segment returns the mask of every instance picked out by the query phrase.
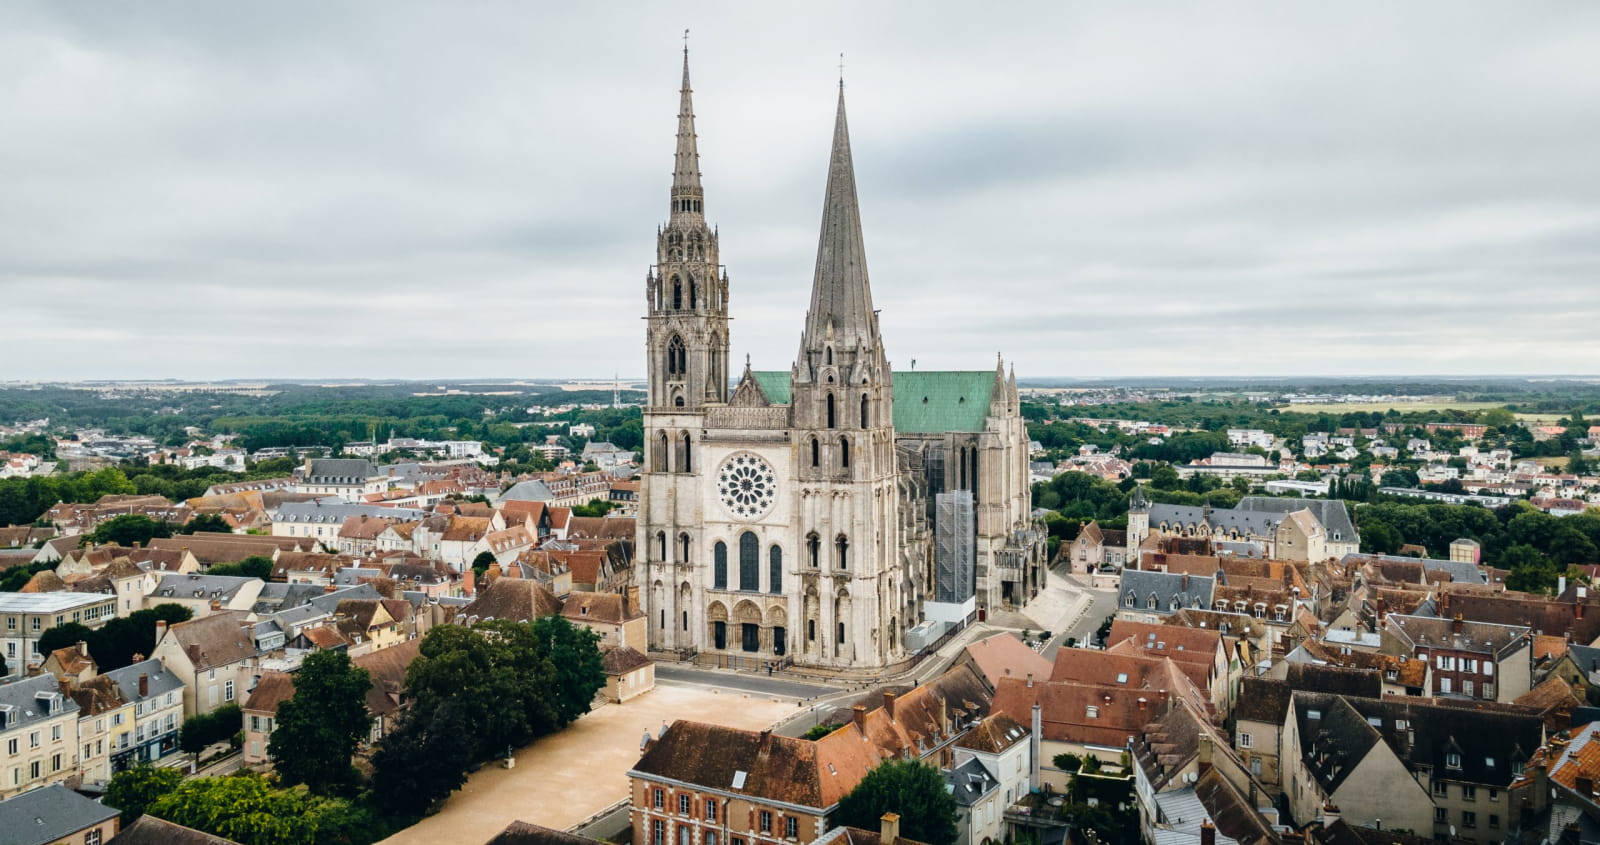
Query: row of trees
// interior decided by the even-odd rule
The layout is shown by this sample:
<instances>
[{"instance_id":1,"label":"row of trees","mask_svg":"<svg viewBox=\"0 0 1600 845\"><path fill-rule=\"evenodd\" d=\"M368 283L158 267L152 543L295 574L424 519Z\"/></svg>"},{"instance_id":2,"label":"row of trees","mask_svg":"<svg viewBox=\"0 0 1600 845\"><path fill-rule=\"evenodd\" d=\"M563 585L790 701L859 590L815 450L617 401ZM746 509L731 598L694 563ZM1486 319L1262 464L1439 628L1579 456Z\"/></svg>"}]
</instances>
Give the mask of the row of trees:
<instances>
[{"instance_id":1,"label":"row of trees","mask_svg":"<svg viewBox=\"0 0 1600 845\"><path fill-rule=\"evenodd\" d=\"M1364 551L1393 554L1406 544L1422 545L1432 557L1446 557L1450 542L1461 537L1479 541L1484 563L1511 570L1507 585L1513 589L1544 591L1555 585L1559 575L1570 565L1600 562L1600 514L1594 511L1566 517L1551 516L1522 501L1492 510L1476 505L1384 502L1360 506L1355 513Z\"/></svg>"},{"instance_id":2,"label":"row of trees","mask_svg":"<svg viewBox=\"0 0 1600 845\"><path fill-rule=\"evenodd\" d=\"M150 657L156 644L157 622L165 622L170 625L189 620L192 616L191 609L175 603L162 603L151 608L135 611L128 615L111 618L94 630L77 622L69 622L45 630L38 638L39 653L46 655L57 649L84 642L100 671L104 672L131 665L136 655Z\"/></svg>"}]
</instances>

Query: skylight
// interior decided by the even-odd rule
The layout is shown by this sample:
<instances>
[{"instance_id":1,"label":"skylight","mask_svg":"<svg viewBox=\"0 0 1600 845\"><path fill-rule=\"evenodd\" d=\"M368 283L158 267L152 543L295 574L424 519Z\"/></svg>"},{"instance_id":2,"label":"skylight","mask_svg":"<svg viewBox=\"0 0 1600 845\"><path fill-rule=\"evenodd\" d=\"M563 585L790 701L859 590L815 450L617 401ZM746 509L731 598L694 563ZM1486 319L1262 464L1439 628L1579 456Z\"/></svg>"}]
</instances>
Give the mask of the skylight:
<instances>
[{"instance_id":1,"label":"skylight","mask_svg":"<svg viewBox=\"0 0 1600 845\"><path fill-rule=\"evenodd\" d=\"M1117 683L1122 684L1126 683L1128 681L1128 677L1127 673L1119 673L1117 676Z\"/></svg>"},{"instance_id":2,"label":"skylight","mask_svg":"<svg viewBox=\"0 0 1600 845\"><path fill-rule=\"evenodd\" d=\"M733 777L732 788L737 789L742 789L745 785L748 774L747 772L740 770L736 770Z\"/></svg>"}]
</instances>

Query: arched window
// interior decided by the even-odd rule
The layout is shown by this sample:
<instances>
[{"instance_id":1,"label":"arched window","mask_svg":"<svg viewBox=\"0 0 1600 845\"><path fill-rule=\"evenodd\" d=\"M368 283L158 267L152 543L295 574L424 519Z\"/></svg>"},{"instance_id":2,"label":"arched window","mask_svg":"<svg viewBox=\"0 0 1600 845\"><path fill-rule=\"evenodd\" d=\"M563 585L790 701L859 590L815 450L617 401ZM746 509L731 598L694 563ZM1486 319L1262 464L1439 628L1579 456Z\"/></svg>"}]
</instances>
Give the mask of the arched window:
<instances>
[{"instance_id":1,"label":"arched window","mask_svg":"<svg viewBox=\"0 0 1600 845\"><path fill-rule=\"evenodd\" d=\"M841 438L840 443L840 449L841 467L847 470L850 466L850 440L847 438Z\"/></svg>"},{"instance_id":2,"label":"arched window","mask_svg":"<svg viewBox=\"0 0 1600 845\"><path fill-rule=\"evenodd\" d=\"M1132 608L1135 603L1135 595L1131 592L1125 596L1124 603L1124 607Z\"/></svg>"},{"instance_id":3,"label":"arched window","mask_svg":"<svg viewBox=\"0 0 1600 845\"><path fill-rule=\"evenodd\" d=\"M811 462L811 466L815 468L820 466L820 445L819 441L815 436L810 439Z\"/></svg>"},{"instance_id":4,"label":"arched window","mask_svg":"<svg viewBox=\"0 0 1600 845\"><path fill-rule=\"evenodd\" d=\"M689 562L690 558L690 538L687 532L680 534L679 538L680 550L680 560L684 562Z\"/></svg>"},{"instance_id":5,"label":"arched window","mask_svg":"<svg viewBox=\"0 0 1600 845\"><path fill-rule=\"evenodd\" d=\"M669 341L666 351L666 369L669 377L675 376L680 377L686 373L686 349L681 337L674 335Z\"/></svg>"},{"instance_id":6,"label":"arched window","mask_svg":"<svg viewBox=\"0 0 1600 845\"><path fill-rule=\"evenodd\" d=\"M698 286L696 281L691 275L689 283L689 305L690 309L698 309Z\"/></svg>"},{"instance_id":7,"label":"arched window","mask_svg":"<svg viewBox=\"0 0 1600 845\"><path fill-rule=\"evenodd\" d=\"M665 532L657 532L658 558L661 561L668 561L668 557L667 542Z\"/></svg>"},{"instance_id":8,"label":"arched window","mask_svg":"<svg viewBox=\"0 0 1600 845\"><path fill-rule=\"evenodd\" d=\"M1146 605L1147 609L1156 609L1157 605L1157 600L1156 595L1153 593L1148 596Z\"/></svg>"},{"instance_id":9,"label":"arched window","mask_svg":"<svg viewBox=\"0 0 1600 845\"><path fill-rule=\"evenodd\" d=\"M714 562L713 573L715 589L723 590L727 589L728 551L725 543L718 541L714 546Z\"/></svg>"},{"instance_id":10,"label":"arched window","mask_svg":"<svg viewBox=\"0 0 1600 845\"><path fill-rule=\"evenodd\" d=\"M772 545L769 549L769 593L782 593L783 569L783 554L781 548L777 545Z\"/></svg>"},{"instance_id":11,"label":"arched window","mask_svg":"<svg viewBox=\"0 0 1600 845\"><path fill-rule=\"evenodd\" d=\"M672 306L673 310L681 310L683 301L683 287L681 282L677 277L673 277L673 291Z\"/></svg>"},{"instance_id":12,"label":"arched window","mask_svg":"<svg viewBox=\"0 0 1600 845\"><path fill-rule=\"evenodd\" d=\"M828 429L834 429L836 426L836 402L833 394L829 393L826 397L826 425Z\"/></svg>"},{"instance_id":13,"label":"arched window","mask_svg":"<svg viewBox=\"0 0 1600 845\"><path fill-rule=\"evenodd\" d=\"M685 407L685 400L683 396L679 395L674 398L674 405L677 407Z\"/></svg>"},{"instance_id":14,"label":"arched window","mask_svg":"<svg viewBox=\"0 0 1600 845\"><path fill-rule=\"evenodd\" d=\"M692 458L692 443L690 433L684 432L681 436L682 453L680 463L680 472L691 472L693 463Z\"/></svg>"},{"instance_id":15,"label":"arched window","mask_svg":"<svg viewBox=\"0 0 1600 845\"><path fill-rule=\"evenodd\" d=\"M808 563L811 568L818 568L820 565L820 537L814 532L808 534L806 540L808 555Z\"/></svg>"},{"instance_id":16,"label":"arched window","mask_svg":"<svg viewBox=\"0 0 1600 845\"><path fill-rule=\"evenodd\" d=\"M825 361L827 365L832 365L834 362L832 346L826 348L825 355Z\"/></svg>"},{"instance_id":17,"label":"arched window","mask_svg":"<svg viewBox=\"0 0 1600 845\"><path fill-rule=\"evenodd\" d=\"M837 537L835 542L836 548L836 565L838 569L848 569L848 552L849 544L847 538L842 534Z\"/></svg>"},{"instance_id":18,"label":"arched window","mask_svg":"<svg viewBox=\"0 0 1600 845\"><path fill-rule=\"evenodd\" d=\"M739 540L739 589L743 591L759 592L759 541L753 532L746 531L741 534Z\"/></svg>"},{"instance_id":19,"label":"arched window","mask_svg":"<svg viewBox=\"0 0 1600 845\"><path fill-rule=\"evenodd\" d=\"M670 471L669 460L669 446L667 432L661 432L659 436L659 440L654 457L654 469L659 472L666 472Z\"/></svg>"},{"instance_id":20,"label":"arched window","mask_svg":"<svg viewBox=\"0 0 1600 845\"><path fill-rule=\"evenodd\" d=\"M869 427L869 407L867 394L862 394L860 400L860 427L865 429Z\"/></svg>"}]
</instances>

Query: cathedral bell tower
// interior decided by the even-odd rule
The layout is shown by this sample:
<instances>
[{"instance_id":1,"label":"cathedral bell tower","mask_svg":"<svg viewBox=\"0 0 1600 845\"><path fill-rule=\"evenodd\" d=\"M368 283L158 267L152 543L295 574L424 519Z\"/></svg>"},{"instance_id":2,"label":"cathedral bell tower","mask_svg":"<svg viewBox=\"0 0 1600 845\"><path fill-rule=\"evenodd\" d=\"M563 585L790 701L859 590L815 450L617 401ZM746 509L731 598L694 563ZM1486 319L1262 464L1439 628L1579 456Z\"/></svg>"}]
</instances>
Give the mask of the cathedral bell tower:
<instances>
[{"instance_id":1,"label":"cathedral bell tower","mask_svg":"<svg viewBox=\"0 0 1600 845\"><path fill-rule=\"evenodd\" d=\"M695 412L707 403L726 403L728 396L728 278L719 263L717 233L707 225L704 214L687 54L685 50L673 180L670 195L670 216L666 226L658 230L656 263L647 276L649 407L674 412Z\"/></svg>"}]
</instances>

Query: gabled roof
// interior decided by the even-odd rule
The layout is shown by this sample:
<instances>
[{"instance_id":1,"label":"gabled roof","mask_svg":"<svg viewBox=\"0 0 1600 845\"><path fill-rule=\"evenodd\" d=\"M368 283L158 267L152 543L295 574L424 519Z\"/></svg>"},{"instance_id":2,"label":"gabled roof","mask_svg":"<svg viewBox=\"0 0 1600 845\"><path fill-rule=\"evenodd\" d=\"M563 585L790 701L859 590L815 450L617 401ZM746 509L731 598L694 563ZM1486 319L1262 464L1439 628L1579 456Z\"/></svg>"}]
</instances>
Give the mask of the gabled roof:
<instances>
[{"instance_id":1,"label":"gabled roof","mask_svg":"<svg viewBox=\"0 0 1600 845\"><path fill-rule=\"evenodd\" d=\"M631 619L641 618L643 614L636 608L629 608L624 596L615 593L573 592L564 601L561 612L562 616L572 621L619 625Z\"/></svg>"},{"instance_id":2,"label":"gabled roof","mask_svg":"<svg viewBox=\"0 0 1600 845\"><path fill-rule=\"evenodd\" d=\"M168 629L166 635L199 671L223 667L257 656L257 651L250 635L244 628L244 613L232 611L225 611L172 625Z\"/></svg>"},{"instance_id":3,"label":"gabled roof","mask_svg":"<svg viewBox=\"0 0 1600 845\"><path fill-rule=\"evenodd\" d=\"M1051 662L1022 642L1013 632L1001 632L969 644L965 651L991 687L995 686L1000 678L1008 676L1024 678L1031 674L1037 679L1048 678L1051 673Z\"/></svg>"},{"instance_id":4,"label":"gabled roof","mask_svg":"<svg viewBox=\"0 0 1600 845\"><path fill-rule=\"evenodd\" d=\"M602 841L571 833L520 821L512 821L507 827L484 845L604 845Z\"/></svg>"},{"instance_id":5,"label":"gabled roof","mask_svg":"<svg viewBox=\"0 0 1600 845\"><path fill-rule=\"evenodd\" d=\"M848 752L854 743L828 739L841 731L815 742L777 735L678 719L647 747L630 774L654 775L759 800L777 801L812 808L821 813L834 805L879 761L875 755L865 758Z\"/></svg>"},{"instance_id":6,"label":"gabled roof","mask_svg":"<svg viewBox=\"0 0 1600 845\"><path fill-rule=\"evenodd\" d=\"M602 653L602 663L603 671L608 675L620 675L650 665L653 661L646 655L636 650L626 646L615 646L605 649Z\"/></svg>"},{"instance_id":7,"label":"gabled roof","mask_svg":"<svg viewBox=\"0 0 1600 845\"><path fill-rule=\"evenodd\" d=\"M116 817L120 811L83 796L59 783L25 792L0 803L0 834L9 845L44 845L61 841L73 834Z\"/></svg>"},{"instance_id":8,"label":"gabled roof","mask_svg":"<svg viewBox=\"0 0 1600 845\"><path fill-rule=\"evenodd\" d=\"M995 712L970 728L956 743L956 747L992 754L998 754L1020 742L1025 741L1029 734L1028 729L1007 713Z\"/></svg>"},{"instance_id":9,"label":"gabled roof","mask_svg":"<svg viewBox=\"0 0 1600 845\"><path fill-rule=\"evenodd\" d=\"M293 676L286 672L268 670L261 675L256 685L242 706L242 710L276 714L281 703L293 697L294 693Z\"/></svg>"},{"instance_id":10,"label":"gabled roof","mask_svg":"<svg viewBox=\"0 0 1600 845\"><path fill-rule=\"evenodd\" d=\"M983 430L991 407L996 380L994 371L931 371L910 370L893 372L893 423L897 433L941 433L951 431L978 432ZM789 404L791 400L791 374L786 371L755 371L753 375L758 385L773 404Z\"/></svg>"},{"instance_id":11,"label":"gabled roof","mask_svg":"<svg viewBox=\"0 0 1600 845\"><path fill-rule=\"evenodd\" d=\"M240 845L237 842L173 823L145 813L131 824L123 828L110 842L114 845Z\"/></svg>"},{"instance_id":12,"label":"gabled roof","mask_svg":"<svg viewBox=\"0 0 1600 845\"><path fill-rule=\"evenodd\" d=\"M473 601L460 611L457 618L470 619L509 619L519 621L530 621L540 617L560 614L563 605L550 589L537 581L508 577L501 577L494 580L479 592Z\"/></svg>"}]
</instances>

